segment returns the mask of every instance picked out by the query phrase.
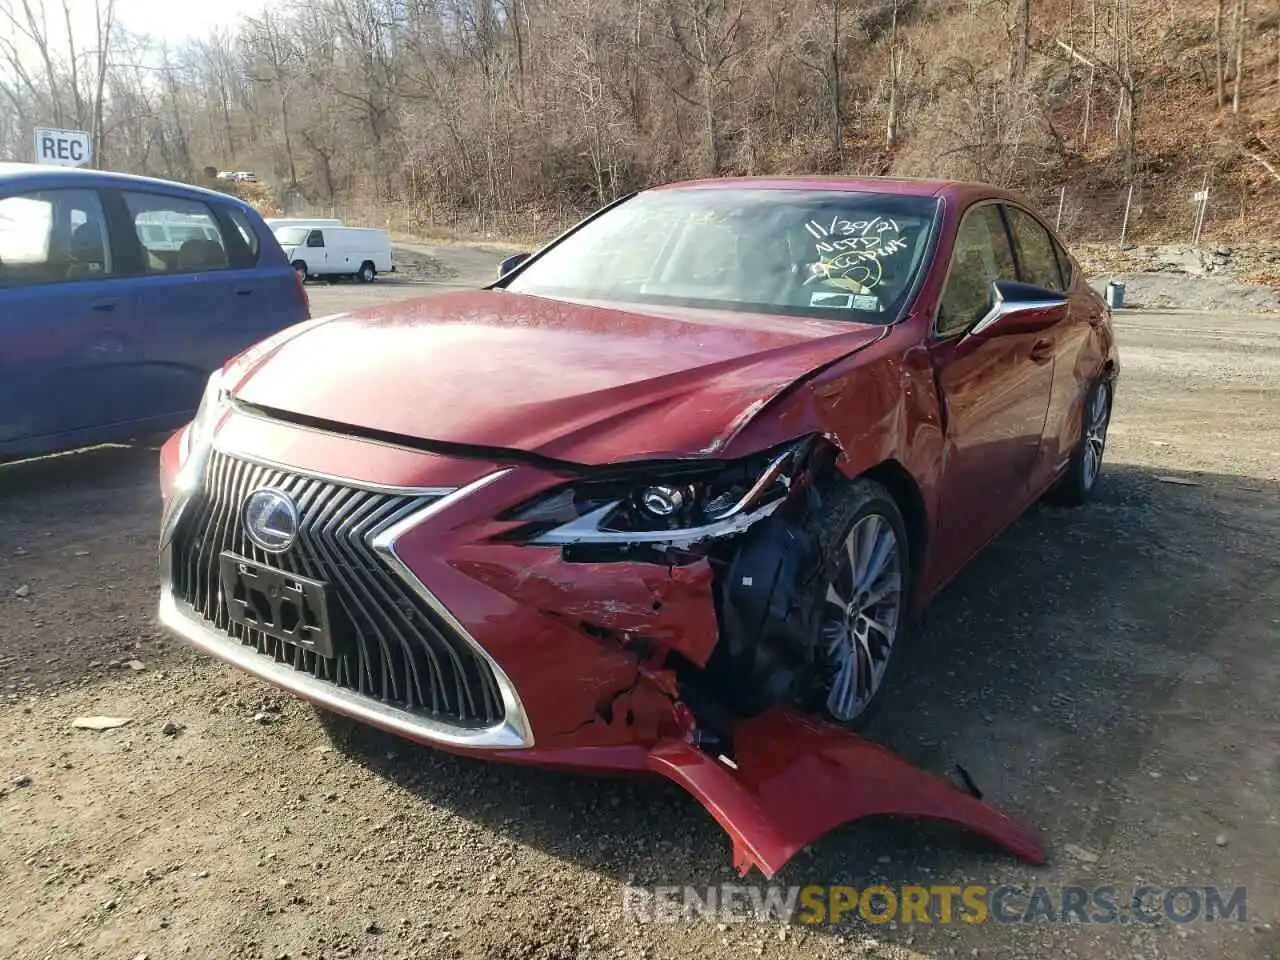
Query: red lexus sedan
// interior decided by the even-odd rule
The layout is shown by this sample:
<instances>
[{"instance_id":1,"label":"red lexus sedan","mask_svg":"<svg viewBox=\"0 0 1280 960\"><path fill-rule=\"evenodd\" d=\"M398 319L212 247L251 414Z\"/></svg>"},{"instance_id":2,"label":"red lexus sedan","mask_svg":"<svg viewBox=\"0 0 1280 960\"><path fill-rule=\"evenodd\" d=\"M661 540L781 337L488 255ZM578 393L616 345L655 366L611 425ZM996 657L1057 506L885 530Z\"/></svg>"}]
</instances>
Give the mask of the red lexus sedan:
<instances>
[{"instance_id":1,"label":"red lexus sedan","mask_svg":"<svg viewBox=\"0 0 1280 960\"><path fill-rule=\"evenodd\" d=\"M610 205L531 256L512 258L490 287L310 320L254 346L211 379L198 415L163 450L162 622L203 650L327 709L424 743L473 756L590 771L649 771L682 783L731 834L737 867L773 874L795 851L840 822L876 813L924 816L966 825L1030 859L1044 858L1035 834L945 780L914 768L854 733L904 666L903 638L913 617L972 556L1040 497L1082 503L1099 477L1118 364L1108 311L1051 231L1017 196L985 185L927 181L757 178L686 183L643 191Z\"/></svg>"}]
</instances>

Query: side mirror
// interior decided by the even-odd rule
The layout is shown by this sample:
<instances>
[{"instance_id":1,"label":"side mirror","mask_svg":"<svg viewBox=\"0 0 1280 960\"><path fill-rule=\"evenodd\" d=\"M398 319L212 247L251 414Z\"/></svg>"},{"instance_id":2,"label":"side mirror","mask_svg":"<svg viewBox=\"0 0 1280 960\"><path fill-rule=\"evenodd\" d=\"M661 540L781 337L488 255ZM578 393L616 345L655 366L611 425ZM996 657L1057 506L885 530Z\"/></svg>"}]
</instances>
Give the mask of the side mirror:
<instances>
[{"instance_id":1,"label":"side mirror","mask_svg":"<svg viewBox=\"0 0 1280 960\"><path fill-rule=\"evenodd\" d=\"M1009 281L993 281L993 304L986 315L971 328L970 335L985 337L1034 332L1046 329L1065 319L1069 302L1064 294L1034 285Z\"/></svg>"},{"instance_id":2,"label":"side mirror","mask_svg":"<svg viewBox=\"0 0 1280 960\"><path fill-rule=\"evenodd\" d=\"M500 264L498 270L498 278L500 279L507 274L518 267L531 257L531 253L518 253L504 259Z\"/></svg>"}]
</instances>

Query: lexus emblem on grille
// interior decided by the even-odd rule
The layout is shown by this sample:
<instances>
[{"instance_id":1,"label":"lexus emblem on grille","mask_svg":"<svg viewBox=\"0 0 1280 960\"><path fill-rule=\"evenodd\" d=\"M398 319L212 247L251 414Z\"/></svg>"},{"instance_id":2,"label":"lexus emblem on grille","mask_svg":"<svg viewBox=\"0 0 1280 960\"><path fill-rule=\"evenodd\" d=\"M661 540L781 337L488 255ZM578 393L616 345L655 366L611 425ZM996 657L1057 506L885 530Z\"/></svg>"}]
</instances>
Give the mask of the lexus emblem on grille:
<instances>
[{"instance_id":1,"label":"lexus emblem on grille","mask_svg":"<svg viewBox=\"0 0 1280 960\"><path fill-rule=\"evenodd\" d=\"M297 507L288 495L278 490L268 488L256 491L245 499L242 510L243 522L247 536L256 545L269 553L281 553L289 549L296 540L299 524Z\"/></svg>"}]
</instances>

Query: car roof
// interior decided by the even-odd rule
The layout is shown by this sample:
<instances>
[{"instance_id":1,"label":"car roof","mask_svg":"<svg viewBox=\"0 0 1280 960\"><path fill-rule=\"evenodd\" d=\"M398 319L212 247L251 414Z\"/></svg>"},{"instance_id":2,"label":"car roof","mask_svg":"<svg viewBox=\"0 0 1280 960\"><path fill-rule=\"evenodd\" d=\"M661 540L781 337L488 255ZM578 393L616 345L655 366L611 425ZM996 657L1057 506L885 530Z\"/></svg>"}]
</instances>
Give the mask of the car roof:
<instances>
[{"instance_id":1,"label":"car roof","mask_svg":"<svg viewBox=\"0 0 1280 960\"><path fill-rule=\"evenodd\" d=\"M27 184L46 187L55 181L62 187L99 188L144 188L233 204L241 208L250 209L249 205L235 196L184 183L123 173L27 163L0 162L0 187L10 188Z\"/></svg>"},{"instance_id":2,"label":"car roof","mask_svg":"<svg viewBox=\"0 0 1280 960\"><path fill-rule=\"evenodd\" d=\"M690 180L661 185L651 189L728 189L823 190L849 192L885 193L908 196L945 197L959 201L989 197L1023 202L1015 193L991 184L975 182L920 178L825 176L775 176L729 177Z\"/></svg>"}]
</instances>

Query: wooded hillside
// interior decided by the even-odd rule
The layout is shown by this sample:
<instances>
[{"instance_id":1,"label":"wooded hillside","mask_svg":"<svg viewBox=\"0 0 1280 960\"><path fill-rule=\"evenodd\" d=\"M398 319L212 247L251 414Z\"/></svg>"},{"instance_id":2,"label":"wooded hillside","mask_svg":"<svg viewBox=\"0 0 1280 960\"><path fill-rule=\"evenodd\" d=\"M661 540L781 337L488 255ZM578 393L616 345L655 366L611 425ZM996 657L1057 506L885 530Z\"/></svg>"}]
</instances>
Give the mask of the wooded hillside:
<instances>
[{"instance_id":1,"label":"wooded hillside","mask_svg":"<svg viewBox=\"0 0 1280 960\"><path fill-rule=\"evenodd\" d=\"M923 175L982 179L1023 189L1073 237L1114 239L1133 183L1130 237L1165 239L1190 237L1192 192L1207 183L1211 192L1205 235L1280 234L1280 0L704 0L322 0L273 6L232 33L213 34L176 49L160 49L116 24L111 0L99 0L96 31L72 37L42 21L39 0L0 0L0 157L29 160L32 127L49 123L93 130L99 166L199 182L206 167L255 170L283 209L391 214L399 227L542 232L637 187L672 179L715 174L806 172Z\"/></svg>"}]
</instances>

